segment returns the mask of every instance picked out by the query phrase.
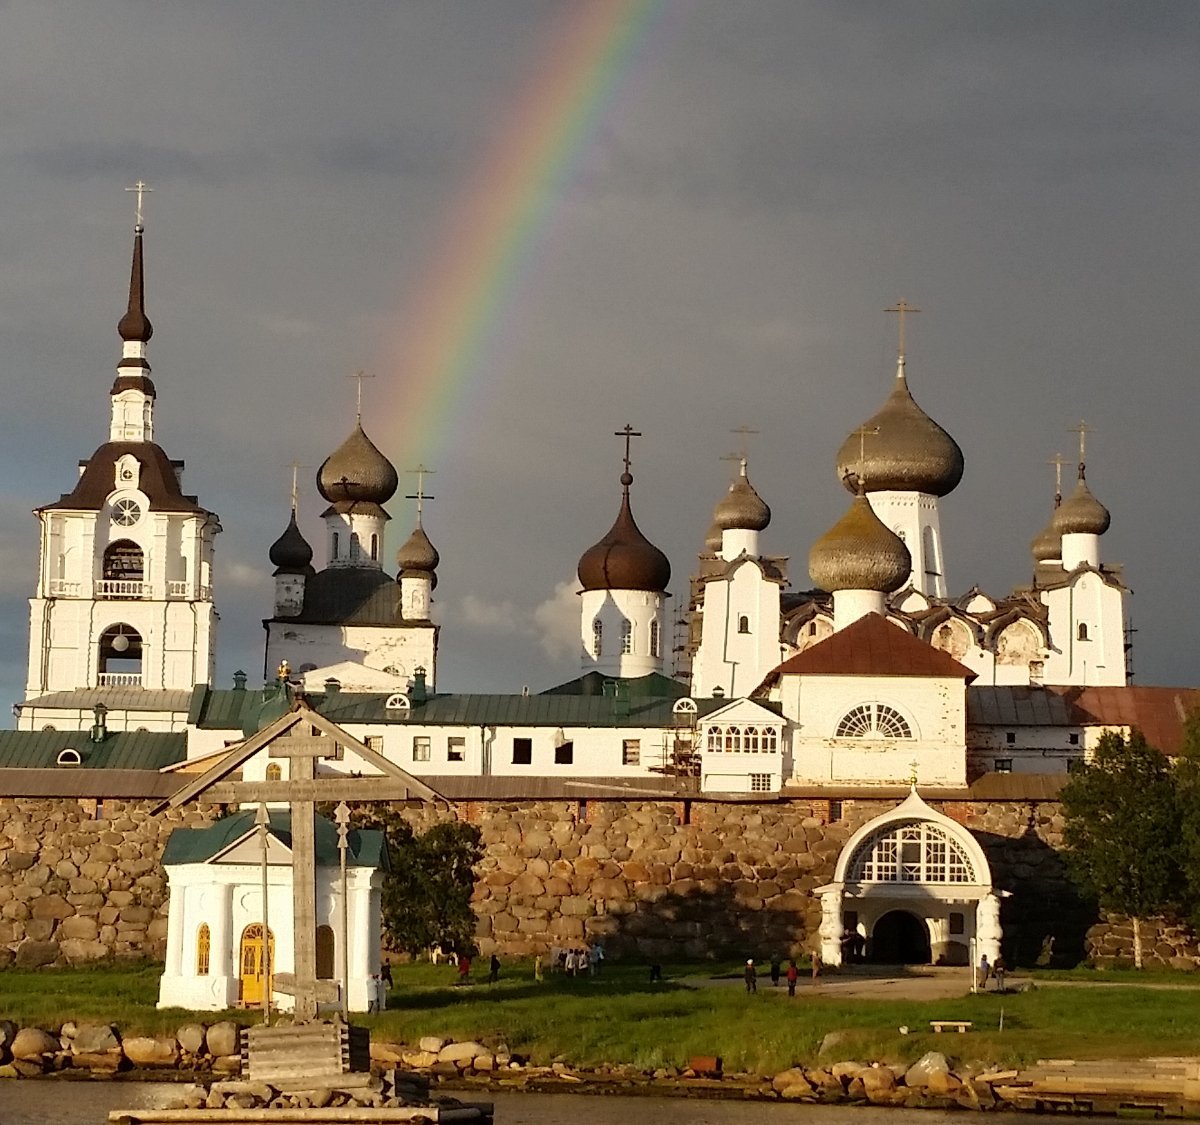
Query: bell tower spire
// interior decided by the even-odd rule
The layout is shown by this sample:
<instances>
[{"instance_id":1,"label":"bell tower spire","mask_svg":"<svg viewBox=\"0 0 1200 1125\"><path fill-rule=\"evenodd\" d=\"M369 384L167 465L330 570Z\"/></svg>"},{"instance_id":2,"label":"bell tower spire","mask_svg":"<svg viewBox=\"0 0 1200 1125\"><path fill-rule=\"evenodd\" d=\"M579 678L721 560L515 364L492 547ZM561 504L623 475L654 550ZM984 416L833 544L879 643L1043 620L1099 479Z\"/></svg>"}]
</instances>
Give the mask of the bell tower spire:
<instances>
[{"instance_id":1,"label":"bell tower spire","mask_svg":"<svg viewBox=\"0 0 1200 1125\"><path fill-rule=\"evenodd\" d=\"M137 192L132 262L127 309L116 327L123 342L122 355L112 389L112 413L110 429L110 441L153 442L153 406L157 391L150 377L151 368L146 358L146 347L153 334L153 327L145 311L143 248L144 225L143 202L144 193L152 190L140 179L135 186L124 190Z\"/></svg>"}]
</instances>

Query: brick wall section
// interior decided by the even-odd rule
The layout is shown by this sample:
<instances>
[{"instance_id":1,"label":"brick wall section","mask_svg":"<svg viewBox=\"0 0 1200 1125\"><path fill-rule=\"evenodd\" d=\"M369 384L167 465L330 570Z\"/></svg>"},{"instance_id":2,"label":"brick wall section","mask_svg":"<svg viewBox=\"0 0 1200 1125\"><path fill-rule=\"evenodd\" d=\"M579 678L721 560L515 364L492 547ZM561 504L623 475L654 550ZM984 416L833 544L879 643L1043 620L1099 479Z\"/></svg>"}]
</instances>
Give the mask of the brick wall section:
<instances>
[{"instance_id":1,"label":"brick wall section","mask_svg":"<svg viewBox=\"0 0 1200 1125\"><path fill-rule=\"evenodd\" d=\"M515 956L579 941L603 939L609 954L648 958L785 955L811 947L821 913L813 890L832 879L838 855L848 838L865 822L895 806L895 801L847 799L832 823L828 800L773 801L764 804L592 800L470 802L448 811L425 806L400 810L418 832L451 815L480 826L484 848L473 899L481 952ZM203 807L149 817L149 804L108 800L92 811L84 801L0 799L0 964L77 963L112 956L163 956L166 931L166 881L158 859L172 828L208 824L219 810ZM989 857L996 887L1011 892L1004 901L1005 953L1014 963L1031 964L1041 956L1069 962L1087 954L1106 964L1131 957L1131 930L1123 918L1098 922L1094 909L1078 898L1059 854L1063 821L1057 804L946 802L940 808L973 832ZM1167 924L1143 928L1147 960L1177 967L1200 966L1200 952L1188 931Z\"/></svg>"}]
</instances>

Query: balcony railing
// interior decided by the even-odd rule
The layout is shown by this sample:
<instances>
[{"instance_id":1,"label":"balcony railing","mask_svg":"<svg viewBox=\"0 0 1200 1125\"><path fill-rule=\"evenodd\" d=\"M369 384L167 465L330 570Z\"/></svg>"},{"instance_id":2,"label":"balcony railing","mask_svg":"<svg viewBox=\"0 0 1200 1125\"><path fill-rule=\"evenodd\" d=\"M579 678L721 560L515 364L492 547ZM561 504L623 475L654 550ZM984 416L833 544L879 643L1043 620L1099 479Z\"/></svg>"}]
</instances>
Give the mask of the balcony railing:
<instances>
[{"instance_id":1,"label":"balcony railing","mask_svg":"<svg viewBox=\"0 0 1200 1125\"><path fill-rule=\"evenodd\" d=\"M101 672L98 676L98 687L140 687L142 683L142 674L138 672L108 673Z\"/></svg>"},{"instance_id":2,"label":"balcony railing","mask_svg":"<svg viewBox=\"0 0 1200 1125\"><path fill-rule=\"evenodd\" d=\"M91 583L92 597L104 600L146 600L154 597L152 583L136 580L124 580L104 579ZM212 597L211 586L194 587L187 581L171 581L167 582L166 596L168 600L186 600L194 597L200 601L210 601ZM87 597L85 583L52 578L49 584L49 597L75 598Z\"/></svg>"}]
</instances>

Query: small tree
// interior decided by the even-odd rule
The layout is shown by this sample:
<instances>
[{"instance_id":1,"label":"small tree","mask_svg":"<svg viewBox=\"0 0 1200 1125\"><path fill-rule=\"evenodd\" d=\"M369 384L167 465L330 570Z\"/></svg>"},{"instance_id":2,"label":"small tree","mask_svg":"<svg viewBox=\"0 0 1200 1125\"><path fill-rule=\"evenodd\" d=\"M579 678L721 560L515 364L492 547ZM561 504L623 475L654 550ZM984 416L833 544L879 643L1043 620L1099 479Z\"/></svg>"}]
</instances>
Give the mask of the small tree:
<instances>
[{"instance_id":1,"label":"small tree","mask_svg":"<svg viewBox=\"0 0 1200 1125\"><path fill-rule=\"evenodd\" d=\"M1066 823L1064 833L1069 868L1083 887L1095 895L1103 909L1130 916L1133 930L1135 966L1142 968L1141 920L1163 913L1177 901L1181 873L1177 856L1178 822L1174 780L1168 760L1135 729L1127 740L1115 732L1102 735L1093 760L1071 776L1061 794Z\"/></svg>"},{"instance_id":2,"label":"small tree","mask_svg":"<svg viewBox=\"0 0 1200 1125\"><path fill-rule=\"evenodd\" d=\"M1193 711L1185 718L1183 747L1175 766L1177 813L1179 824L1179 855L1183 879L1183 904L1189 916L1193 930L1200 933L1200 711Z\"/></svg>"},{"instance_id":3,"label":"small tree","mask_svg":"<svg viewBox=\"0 0 1200 1125\"><path fill-rule=\"evenodd\" d=\"M386 943L392 948L416 954L435 945L462 950L472 946L477 921L470 904L475 882L474 867L482 855L479 828L457 821L437 824L418 836L393 809L370 809L362 826L382 829L387 836L391 868L382 888L382 917Z\"/></svg>"}]
</instances>

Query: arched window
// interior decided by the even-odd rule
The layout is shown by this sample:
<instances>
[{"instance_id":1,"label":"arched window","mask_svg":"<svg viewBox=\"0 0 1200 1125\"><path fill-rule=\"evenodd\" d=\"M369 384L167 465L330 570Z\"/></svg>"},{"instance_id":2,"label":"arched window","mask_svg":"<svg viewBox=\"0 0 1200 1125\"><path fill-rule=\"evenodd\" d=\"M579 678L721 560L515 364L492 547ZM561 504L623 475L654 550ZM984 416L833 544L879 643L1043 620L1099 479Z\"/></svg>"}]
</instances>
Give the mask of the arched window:
<instances>
[{"instance_id":1,"label":"arched window","mask_svg":"<svg viewBox=\"0 0 1200 1125\"><path fill-rule=\"evenodd\" d=\"M265 779L268 781L277 781L282 780L282 769L280 763L270 763L266 768Z\"/></svg>"},{"instance_id":2,"label":"arched window","mask_svg":"<svg viewBox=\"0 0 1200 1125\"><path fill-rule=\"evenodd\" d=\"M121 622L106 628L99 638L98 669L98 687L125 687L141 685L143 648L141 635L131 626Z\"/></svg>"},{"instance_id":3,"label":"arched window","mask_svg":"<svg viewBox=\"0 0 1200 1125\"><path fill-rule=\"evenodd\" d=\"M654 658L659 658L660 630L659 621L656 619L651 622L650 631L650 656Z\"/></svg>"},{"instance_id":4,"label":"arched window","mask_svg":"<svg viewBox=\"0 0 1200 1125\"><path fill-rule=\"evenodd\" d=\"M111 543L105 550L102 562L100 596L106 598L139 598L143 596L143 585L145 573L144 555L141 547L132 541L122 539Z\"/></svg>"},{"instance_id":5,"label":"arched window","mask_svg":"<svg viewBox=\"0 0 1200 1125\"><path fill-rule=\"evenodd\" d=\"M778 728L770 727L762 729L761 743L763 752L768 752L773 753L778 751Z\"/></svg>"},{"instance_id":6,"label":"arched window","mask_svg":"<svg viewBox=\"0 0 1200 1125\"><path fill-rule=\"evenodd\" d=\"M322 924L316 928L316 977L320 980L329 980L335 977L334 967L335 957L334 932L331 926Z\"/></svg>"},{"instance_id":7,"label":"arched window","mask_svg":"<svg viewBox=\"0 0 1200 1125\"><path fill-rule=\"evenodd\" d=\"M709 751L718 752L722 750L723 737L723 733L720 727L716 726L708 726L706 734L706 744Z\"/></svg>"},{"instance_id":8,"label":"arched window","mask_svg":"<svg viewBox=\"0 0 1200 1125\"><path fill-rule=\"evenodd\" d=\"M631 654L633 650L632 633L632 623L628 620L622 621L621 650L622 654Z\"/></svg>"},{"instance_id":9,"label":"arched window","mask_svg":"<svg viewBox=\"0 0 1200 1125\"><path fill-rule=\"evenodd\" d=\"M914 821L888 826L866 840L859 846L848 867L847 881L866 883L969 883L977 881L970 859L960 842L952 838L943 826L923 821Z\"/></svg>"},{"instance_id":10,"label":"arched window","mask_svg":"<svg viewBox=\"0 0 1200 1125\"><path fill-rule=\"evenodd\" d=\"M1088 625L1083 622L1079 622L1077 630L1077 639L1080 641L1085 641L1089 640Z\"/></svg>"},{"instance_id":11,"label":"arched window","mask_svg":"<svg viewBox=\"0 0 1200 1125\"><path fill-rule=\"evenodd\" d=\"M738 630L739 634L750 634L750 629L749 618L745 614L738 617Z\"/></svg>"},{"instance_id":12,"label":"arched window","mask_svg":"<svg viewBox=\"0 0 1200 1125\"><path fill-rule=\"evenodd\" d=\"M197 933L196 975L205 976L209 974L210 968L210 951L211 945L210 930L207 923L201 923Z\"/></svg>"},{"instance_id":13,"label":"arched window","mask_svg":"<svg viewBox=\"0 0 1200 1125\"><path fill-rule=\"evenodd\" d=\"M594 657L599 658L603 653L603 622L598 618L592 622L592 649Z\"/></svg>"},{"instance_id":14,"label":"arched window","mask_svg":"<svg viewBox=\"0 0 1200 1125\"><path fill-rule=\"evenodd\" d=\"M885 739L907 739L912 737L911 727L898 711L889 706L874 702L858 706L845 715L838 725L835 737L844 738Z\"/></svg>"},{"instance_id":15,"label":"arched window","mask_svg":"<svg viewBox=\"0 0 1200 1125\"><path fill-rule=\"evenodd\" d=\"M726 729L724 742L726 751L735 752L739 752L742 748L742 737L740 728L735 726L731 726Z\"/></svg>"},{"instance_id":16,"label":"arched window","mask_svg":"<svg viewBox=\"0 0 1200 1125\"><path fill-rule=\"evenodd\" d=\"M339 533L335 532L332 535L331 543L332 547L332 558L336 560L339 556L340 541L340 537Z\"/></svg>"},{"instance_id":17,"label":"arched window","mask_svg":"<svg viewBox=\"0 0 1200 1125\"><path fill-rule=\"evenodd\" d=\"M937 557L934 535L932 527L925 526L922 533L922 541L924 560L924 570L926 575L932 577L940 576L941 572L940 563Z\"/></svg>"},{"instance_id":18,"label":"arched window","mask_svg":"<svg viewBox=\"0 0 1200 1125\"><path fill-rule=\"evenodd\" d=\"M370 538L370 556L373 561L378 559L378 535L372 534Z\"/></svg>"},{"instance_id":19,"label":"arched window","mask_svg":"<svg viewBox=\"0 0 1200 1125\"><path fill-rule=\"evenodd\" d=\"M760 748L760 732L758 727L749 726L745 728L743 736L743 747L745 751L757 753Z\"/></svg>"}]
</instances>

